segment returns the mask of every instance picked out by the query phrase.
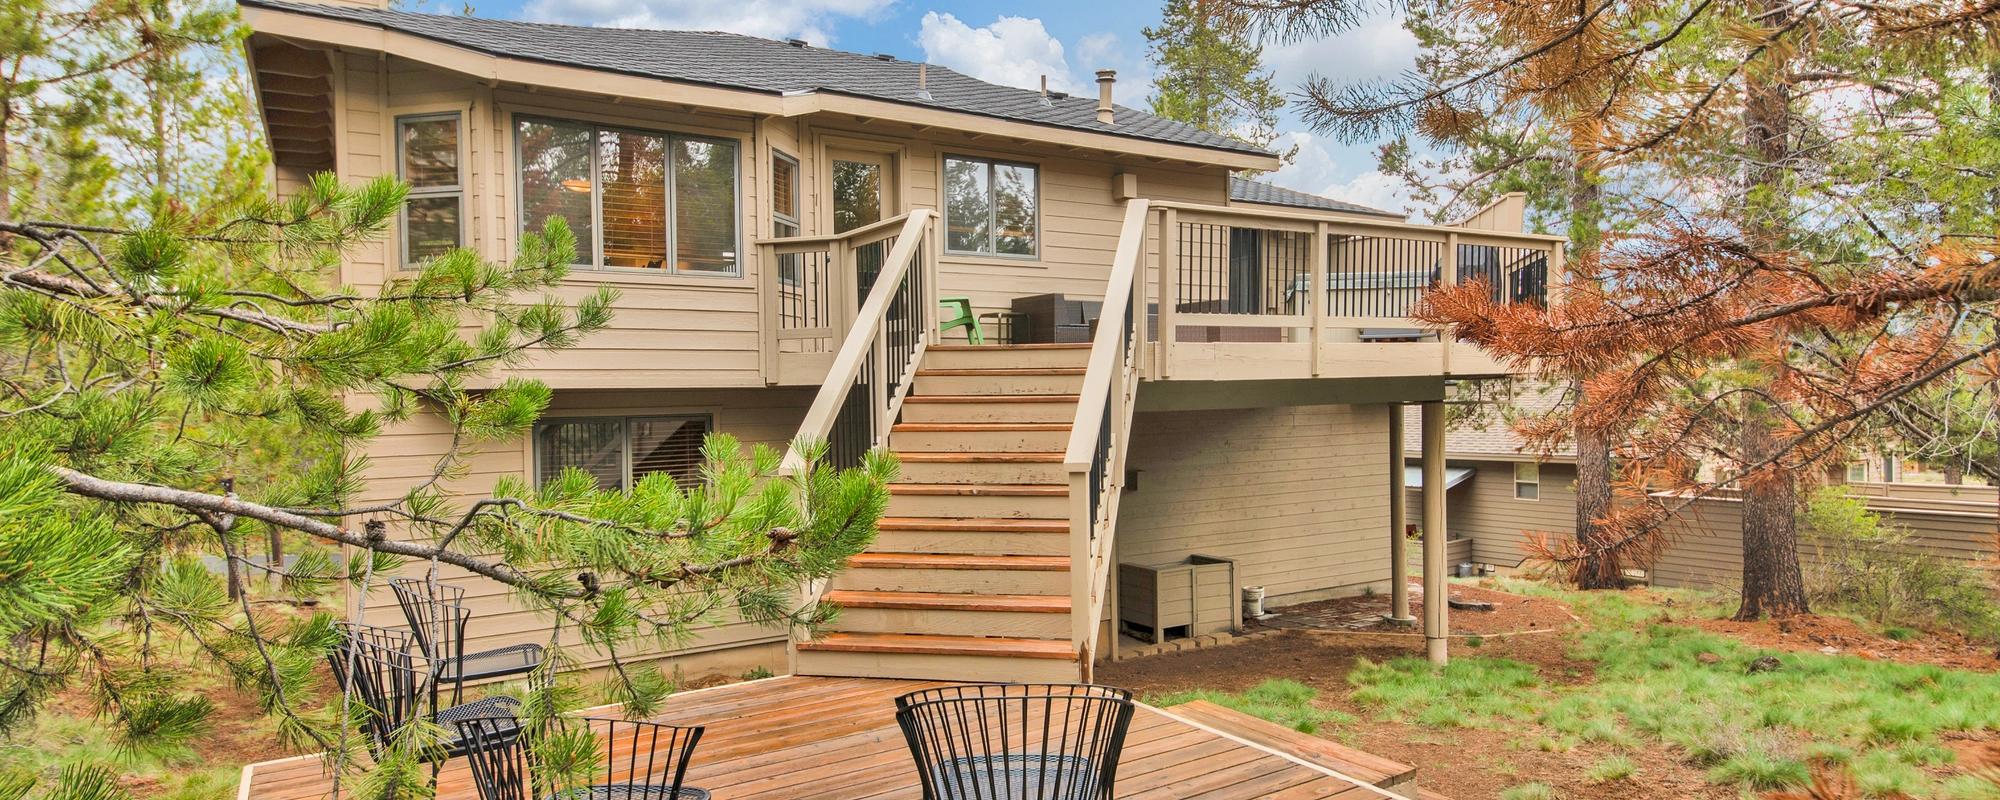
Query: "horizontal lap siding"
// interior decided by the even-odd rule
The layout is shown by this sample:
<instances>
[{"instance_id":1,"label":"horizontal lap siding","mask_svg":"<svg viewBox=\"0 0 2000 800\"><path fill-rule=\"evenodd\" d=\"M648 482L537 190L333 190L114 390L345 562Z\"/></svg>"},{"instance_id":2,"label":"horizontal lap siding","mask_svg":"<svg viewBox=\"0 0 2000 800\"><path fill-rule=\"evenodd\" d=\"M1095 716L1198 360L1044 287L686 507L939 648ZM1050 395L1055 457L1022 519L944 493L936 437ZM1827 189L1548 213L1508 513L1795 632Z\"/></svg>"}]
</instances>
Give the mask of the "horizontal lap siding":
<instances>
[{"instance_id":1,"label":"horizontal lap siding","mask_svg":"<svg viewBox=\"0 0 2000 800\"><path fill-rule=\"evenodd\" d=\"M557 392L546 415L550 417L703 414L712 416L716 430L738 436L746 446L765 444L781 449L796 432L812 396L808 389L719 390ZM437 415L421 414L389 428L369 444L362 503L391 501L426 479L450 444L450 427ZM466 640L469 651L520 643L547 643L552 620L517 604L507 586L443 566L440 579L465 587L473 613ZM463 498L487 496L502 477L530 478L530 446L525 436L480 446L467 460L467 466L443 484L448 492ZM783 634L780 630L738 622L725 611L697 629L680 650L684 652L768 641ZM362 618L376 624L401 625L402 617L385 585L369 595ZM578 653L589 666L605 663L609 657L598 652ZM405 575L422 576L429 564L410 563L402 570ZM643 656L662 652L651 644L620 656ZM564 639L574 642L573 632Z\"/></svg>"},{"instance_id":2,"label":"horizontal lap siding","mask_svg":"<svg viewBox=\"0 0 2000 800\"><path fill-rule=\"evenodd\" d=\"M1377 406L1314 406L1216 411L1141 413L1134 419L1128 468L1139 471L1139 489L1123 496L1117 528L1119 559L1131 563L1157 563L1196 553L1237 559L1243 585L1264 585L1271 597L1348 590L1385 580L1388 574L1387 432L1385 411Z\"/></svg>"},{"instance_id":3,"label":"horizontal lap siding","mask_svg":"<svg viewBox=\"0 0 2000 800\"><path fill-rule=\"evenodd\" d=\"M1574 536L1575 495L1575 466L1564 464L1542 464L1540 471L1540 500L1523 500L1515 498L1512 462L1453 462L1452 467L1473 467L1474 475L1448 493L1447 528L1450 539L1472 538L1472 559L1478 562L1518 567L1526 554L1524 546L1530 533L1547 533L1553 538ZM1409 523L1422 527L1423 514L1422 489L1410 488L1407 501Z\"/></svg>"},{"instance_id":4,"label":"horizontal lap siding","mask_svg":"<svg viewBox=\"0 0 2000 800\"><path fill-rule=\"evenodd\" d=\"M1673 542L1652 570L1652 583L1668 586L1715 586L1732 587L1740 585L1742 562L1740 501L1719 498L1700 500L1689 506L1689 511L1669 527ZM1996 523L1992 514L1877 509L1885 526L1898 525L1908 528L1912 535L1908 545L1914 550L1956 560L1978 562L1993 559L1995 552ZM1815 560L1816 547L1802 534L1800 547L1802 562L1809 565Z\"/></svg>"}]
</instances>

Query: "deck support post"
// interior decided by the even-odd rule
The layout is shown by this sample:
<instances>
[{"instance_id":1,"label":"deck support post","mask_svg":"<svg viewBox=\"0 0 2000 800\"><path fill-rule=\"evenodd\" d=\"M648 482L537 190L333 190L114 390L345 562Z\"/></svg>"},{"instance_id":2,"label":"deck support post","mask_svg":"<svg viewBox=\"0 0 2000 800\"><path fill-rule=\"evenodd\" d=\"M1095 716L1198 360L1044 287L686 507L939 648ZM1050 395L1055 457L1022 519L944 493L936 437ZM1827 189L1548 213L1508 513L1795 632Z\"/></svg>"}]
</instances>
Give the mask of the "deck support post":
<instances>
[{"instance_id":1,"label":"deck support post","mask_svg":"<svg viewBox=\"0 0 2000 800\"><path fill-rule=\"evenodd\" d=\"M1399 402L1387 405L1388 417L1390 544L1390 585L1391 608L1388 621L1401 625L1412 625L1415 621L1410 612L1408 584L1407 521L1404 439L1405 431L1405 406Z\"/></svg>"},{"instance_id":2,"label":"deck support post","mask_svg":"<svg viewBox=\"0 0 2000 800\"><path fill-rule=\"evenodd\" d=\"M1422 402L1421 428L1423 487L1423 591L1424 629L1427 656L1433 665L1443 667L1448 661L1447 645L1449 588L1446 577L1446 469L1444 448L1446 415L1445 404L1439 400Z\"/></svg>"}]
</instances>

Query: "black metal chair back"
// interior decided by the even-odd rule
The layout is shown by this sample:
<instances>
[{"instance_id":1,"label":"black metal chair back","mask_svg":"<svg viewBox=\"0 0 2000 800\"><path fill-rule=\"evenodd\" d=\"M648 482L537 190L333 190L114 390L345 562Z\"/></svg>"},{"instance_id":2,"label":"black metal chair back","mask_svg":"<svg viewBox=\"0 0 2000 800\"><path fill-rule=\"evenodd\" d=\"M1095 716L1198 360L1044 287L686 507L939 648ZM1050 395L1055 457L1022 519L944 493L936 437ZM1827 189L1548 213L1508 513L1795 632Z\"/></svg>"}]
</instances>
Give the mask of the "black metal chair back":
<instances>
[{"instance_id":1,"label":"black metal chair back","mask_svg":"<svg viewBox=\"0 0 2000 800\"><path fill-rule=\"evenodd\" d=\"M593 796L599 800L707 800L709 792L684 786L685 773L705 728L701 726L676 726L650 722L616 719L590 719L593 728L602 728L599 763L604 767L602 783L593 786Z\"/></svg>"},{"instance_id":2,"label":"black metal chair back","mask_svg":"<svg viewBox=\"0 0 2000 800\"><path fill-rule=\"evenodd\" d=\"M436 687L429 666L412 653L412 640L407 632L351 622L335 623L342 637L328 657L334 676L341 687L350 691L362 704L372 752L379 758L388 746L394 733L407 723L436 708Z\"/></svg>"},{"instance_id":3,"label":"black metal chair back","mask_svg":"<svg viewBox=\"0 0 2000 800\"><path fill-rule=\"evenodd\" d=\"M463 695L463 670L465 630L471 613L465 604L463 587L410 578L393 578L388 581L413 635L424 656L451 678L453 703L461 702Z\"/></svg>"},{"instance_id":4,"label":"black metal chair back","mask_svg":"<svg viewBox=\"0 0 2000 800\"><path fill-rule=\"evenodd\" d=\"M460 740L464 742L469 768L480 800L535 800L528 749L522 726L513 717L483 717L455 721L455 726Z\"/></svg>"},{"instance_id":5,"label":"black metal chair back","mask_svg":"<svg viewBox=\"0 0 2000 800\"><path fill-rule=\"evenodd\" d=\"M925 800L1110 800L1113 795L1118 761L1135 707L1128 691L1111 687L1068 684L985 684L946 687L910 693L897 699L897 719L913 754Z\"/></svg>"}]
</instances>

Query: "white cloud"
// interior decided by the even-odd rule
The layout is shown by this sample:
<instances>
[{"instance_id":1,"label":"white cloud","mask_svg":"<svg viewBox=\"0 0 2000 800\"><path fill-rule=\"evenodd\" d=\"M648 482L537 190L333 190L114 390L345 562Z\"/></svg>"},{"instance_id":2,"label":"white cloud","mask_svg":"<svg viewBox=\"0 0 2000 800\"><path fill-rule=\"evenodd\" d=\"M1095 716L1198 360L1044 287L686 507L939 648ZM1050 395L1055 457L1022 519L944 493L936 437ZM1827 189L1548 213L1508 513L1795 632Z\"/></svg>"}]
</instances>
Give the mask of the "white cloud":
<instances>
[{"instance_id":1,"label":"white cloud","mask_svg":"<svg viewBox=\"0 0 2000 800\"><path fill-rule=\"evenodd\" d=\"M986 27L971 27L951 14L932 11L924 14L918 38L926 60L991 83L1022 88L1039 88L1041 76L1047 76L1052 89L1076 93L1081 85L1071 74L1062 43L1050 34L1039 19L1002 16Z\"/></svg>"},{"instance_id":2,"label":"white cloud","mask_svg":"<svg viewBox=\"0 0 2000 800\"><path fill-rule=\"evenodd\" d=\"M1265 47L1262 54L1265 65L1272 70L1282 90L1295 93L1310 77L1317 75L1337 82L1366 81L1394 77L1413 68L1419 48L1415 36L1403 28L1399 19L1389 14L1377 14L1353 29L1331 39L1306 41Z\"/></svg>"},{"instance_id":3,"label":"white cloud","mask_svg":"<svg viewBox=\"0 0 2000 800\"><path fill-rule=\"evenodd\" d=\"M833 43L832 27L845 18L869 19L883 13L893 4L893 0L531 0L524 9L527 20L616 27L694 30L719 30L770 38L801 38L822 47Z\"/></svg>"},{"instance_id":4,"label":"white cloud","mask_svg":"<svg viewBox=\"0 0 2000 800\"><path fill-rule=\"evenodd\" d=\"M1401 179L1372 168L1372 156L1359 148L1346 147L1308 132L1297 131L1284 134L1273 146L1281 151L1297 146L1295 159L1283 168L1258 178L1287 188L1390 211L1409 213L1423 210L1410 201L1407 188Z\"/></svg>"}]
</instances>

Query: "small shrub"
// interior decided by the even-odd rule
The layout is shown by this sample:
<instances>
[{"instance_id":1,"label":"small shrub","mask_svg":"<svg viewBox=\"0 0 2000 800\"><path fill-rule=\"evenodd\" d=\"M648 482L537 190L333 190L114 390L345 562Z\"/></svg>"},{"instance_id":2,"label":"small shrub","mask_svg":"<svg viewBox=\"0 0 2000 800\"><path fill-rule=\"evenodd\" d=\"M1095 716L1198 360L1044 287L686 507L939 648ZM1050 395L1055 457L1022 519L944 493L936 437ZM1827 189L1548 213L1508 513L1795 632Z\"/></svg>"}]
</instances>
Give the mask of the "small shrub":
<instances>
[{"instance_id":1,"label":"small shrub","mask_svg":"<svg viewBox=\"0 0 2000 800\"><path fill-rule=\"evenodd\" d=\"M2000 639L2000 609L1993 601L1991 585L1981 572L1959 562L1920 551L1909 528L1884 524L1861 499L1847 496L1841 488L1833 485L1817 491L1804 506L1798 519L1802 544L1812 549L1816 557L1807 560L1806 589L1814 604L1856 614L1889 628L1884 635L1899 639L1915 635L1912 622L1947 628L1979 639Z\"/></svg>"},{"instance_id":2,"label":"small shrub","mask_svg":"<svg viewBox=\"0 0 2000 800\"><path fill-rule=\"evenodd\" d=\"M1899 642L1912 640L1918 637L1919 632L1913 628L1891 625L1883 629L1883 635L1887 638Z\"/></svg>"},{"instance_id":3,"label":"small shrub","mask_svg":"<svg viewBox=\"0 0 2000 800\"><path fill-rule=\"evenodd\" d=\"M744 680L758 680L773 677L773 673L766 667L759 665L745 672L742 676Z\"/></svg>"},{"instance_id":4,"label":"small shrub","mask_svg":"<svg viewBox=\"0 0 2000 800\"><path fill-rule=\"evenodd\" d=\"M1594 783L1610 783L1629 779L1637 770L1635 763L1628 757L1621 755L1613 755L1600 760L1591 766L1585 776Z\"/></svg>"},{"instance_id":5,"label":"small shrub","mask_svg":"<svg viewBox=\"0 0 2000 800\"><path fill-rule=\"evenodd\" d=\"M1500 795L1500 800L1556 800L1559 796L1551 786L1538 782L1531 782L1510 787L1502 791Z\"/></svg>"}]
</instances>

